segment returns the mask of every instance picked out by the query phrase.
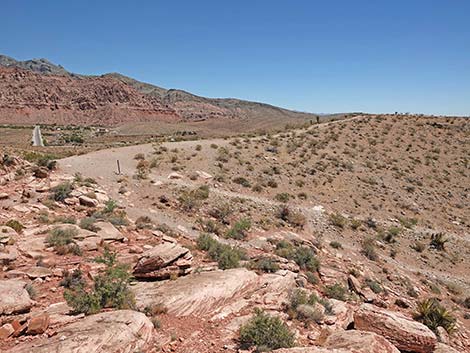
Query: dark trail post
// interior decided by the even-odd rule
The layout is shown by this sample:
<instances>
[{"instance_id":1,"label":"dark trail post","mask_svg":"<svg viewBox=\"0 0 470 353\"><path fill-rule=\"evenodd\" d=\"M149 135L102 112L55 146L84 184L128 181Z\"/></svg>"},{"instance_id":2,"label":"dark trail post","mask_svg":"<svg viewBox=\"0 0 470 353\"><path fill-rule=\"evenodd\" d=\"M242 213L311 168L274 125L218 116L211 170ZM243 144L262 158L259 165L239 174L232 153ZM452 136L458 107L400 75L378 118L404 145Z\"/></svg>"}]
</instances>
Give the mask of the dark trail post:
<instances>
[{"instance_id":1,"label":"dark trail post","mask_svg":"<svg viewBox=\"0 0 470 353\"><path fill-rule=\"evenodd\" d=\"M117 163L118 175L120 175L121 174L120 165L119 159L118 161L117 159Z\"/></svg>"}]
</instances>

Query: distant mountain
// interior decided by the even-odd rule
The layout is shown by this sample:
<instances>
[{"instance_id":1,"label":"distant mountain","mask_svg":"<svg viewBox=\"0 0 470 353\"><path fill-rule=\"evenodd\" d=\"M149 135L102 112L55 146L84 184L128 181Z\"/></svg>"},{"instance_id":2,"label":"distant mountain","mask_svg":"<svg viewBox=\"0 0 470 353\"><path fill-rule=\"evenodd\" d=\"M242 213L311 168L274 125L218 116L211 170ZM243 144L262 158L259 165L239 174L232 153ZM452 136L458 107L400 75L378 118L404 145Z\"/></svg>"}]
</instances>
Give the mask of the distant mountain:
<instances>
[{"instance_id":1,"label":"distant mountain","mask_svg":"<svg viewBox=\"0 0 470 353\"><path fill-rule=\"evenodd\" d=\"M272 121L288 123L314 119L315 115L285 109L266 104L231 98L204 98L179 89L167 89L133 79L117 73L111 73L100 76L85 76L69 72L59 65L54 64L45 59L36 59L24 61L18 61L8 56L0 55L0 116L0 123L48 123L91 124L109 126L135 122L168 121L203 121L215 119L248 121L257 119L267 122Z\"/></svg>"}]
</instances>

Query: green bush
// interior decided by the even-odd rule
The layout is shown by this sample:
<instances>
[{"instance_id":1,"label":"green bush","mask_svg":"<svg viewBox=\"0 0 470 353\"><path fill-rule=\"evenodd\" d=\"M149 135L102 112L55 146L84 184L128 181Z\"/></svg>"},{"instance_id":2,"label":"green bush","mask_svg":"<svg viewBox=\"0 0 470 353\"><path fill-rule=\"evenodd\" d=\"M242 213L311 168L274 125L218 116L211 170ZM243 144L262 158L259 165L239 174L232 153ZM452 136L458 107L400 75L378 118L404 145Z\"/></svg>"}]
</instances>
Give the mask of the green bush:
<instances>
[{"instance_id":1,"label":"green bush","mask_svg":"<svg viewBox=\"0 0 470 353\"><path fill-rule=\"evenodd\" d=\"M290 194L286 193L279 193L274 196L274 199L277 201L284 203L288 202L290 198Z\"/></svg>"},{"instance_id":2,"label":"green bush","mask_svg":"<svg viewBox=\"0 0 470 353\"><path fill-rule=\"evenodd\" d=\"M106 201L105 206L103 210L103 212L109 214L109 213L113 213L118 206L117 201L116 201L112 199L108 199L110 200Z\"/></svg>"},{"instance_id":3,"label":"green bush","mask_svg":"<svg viewBox=\"0 0 470 353\"><path fill-rule=\"evenodd\" d=\"M229 238L238 239L238 240L245 239L247 235L247 232L250 230L251 226L251 222L250 220L246 218L241 218L243 219L238 220L227 232L226 236Z\"/></svg>"},{"instance_id":4,"label":"green bush","mask_svg":"<svg viewBox=\"0 0 470 353\"><path fill-rule=\"evenodd\" d=\"M255 270L257 270L268 273L273 273L278 271L279 269L279 265L272 259L268 257L263 257L252 263L251 268Z\"/></svg>"},{"instance_id":5,"label":"green bush","mask_svg":"<svg viewBox=\"0 0 470 353\"><path fill-rule=\"evenodd\" d=\"M94 232L96 232L100 229L95 224L96 220L97 222L96 218L92 217L86 217L82 219L79 224L80 228L88 230Z\"/></svg>"},{"instance_id":6,"label":"green bush","mask_svg":"<svg viewBox=\"0 0 470 353\"><path fill-rule=\"evenodd\" d=\"M242 177L237 177L232 180L235 183L240 185L244 187L250 187L251 185L249 181L246 178Z\"/></svg>"},{"instance_id":7,"label":"green bush","mask_svg":"<svg viewBox=\"0 0 470 353\"><path fill-rule=\"evenodd\" d=\"M346 300L347 290L347 288L339 283L334 283L336 284L330 285L325 287L325 294L327 297L339 300L344 301Z\"/></svg>"},{"instance_id":8,"label":"green bush","mask_svg":"<svg viewBox=\"0 0 470 353\"><path fill-rule=\"evenodd\" d=\"M207 234L201 234L197 240L197 247L201 250L207 251L211 259L218 262L218 267L225 270L226 269L235 268L239 267L239 263L241 259L245 258L245 254L241 249L235 248L225 244L220 243L209 235Z\"/></svg>"},{"instance_id":9,"label":"green bush","mask_svg":"<svg viewBox=\"0 0 470 353\"><path fill-rule=\"evenodd\" d=\"M72 185L68 182L64 182L56 186L51 189L52 193L51 197L53 200L62 202L63 201L70 196L70 192L71 193L73 189Z\"/></svg>"},{"instance_id":10,"label":"green bush","mask_svg":"<svg viewBox=\"0 0 470 353\"><path fill-rule=\"evenodd\" d=\"M433 298L429 298L422 301L418 302L417 309L414 315L414 319L421 322L432 330L437 333L437 328L440 326L444 328L448 333L452 333L455 329L456 319L450 311L449 311L439 303L438 299Z\"/></svg>"},{"instance_id":11,"label":"green bush","mask_svg":"<svg viewBox=\"0 0 470 353\"><path fill-rule=\"evenodd\" d=\"M343 229L346 226L347 220L345 217L338 213L333 213L335 214L330 214L329 219L331 224L336 227Z\"/></svg>"},{"instance_id":12,"label":"green bush","mask_svg":"<svg viewBox=\"0 0 470 353\"><path fill-rule=\"evenodd\" d=\"M301 269L312 271L317 271L320 265L319 261L316 257L314 251L308 247L299 245L295 246L288 241L282 240L276 244L276 248L275 252L277 255L296 262Z\"/></svg>"},{"instance_id":13,"label":"green bush","mask_svg":"<svg viewBox=\"0 0 470 353\"><path fill-rule=\"evenodd\" d=\"M74 237L78 235L78 231L76 229L58 228L53 228L50 232L46 238L46 242L49 246L53 247L58 254L63 255L70 253L77 255L81 255L81 250L75 242Z\"/></svg>"},{"instance_id":14,"label":"green bush","mask_svg":"<svg viewBox=\"0 0 470 353\"><path fill-rule=\"evenodd\" d=\"M242 349L247 349L251 347L256 347L258 351L272 350L282 348L288 348L294 346L294 335L287 326L279 317L271 316L257 309L255 315L244 325L240 329L240 345Z\"/></svg>"},{"instance_id":15,"label":"green bush","mask_svg":"<svg viewBox=\"0 0 470 353\"><path fill-rule=\"evenodd\" d=\"M110 308L125 309L134 308L135 302L133 294L128 287L131 278L128 267L129 266L118 263L116 257L116 253L111 253L106 248L103 256L96 258L96 262L105 264L106 268L96 277L92 288L87 289L81 281L71 288L64 291L64 297L68 304L78 313L92 314L98 312L103 308Z\"/></svg>"},{"instance_id":16,"label":"green bush","mask_svg":"<svg viewBox=\"0 0 470 353\"><path fill-rule=\"evenodd\" d=\"M17 220L15 219L11 219L5 223L5 226L7 226L14 229L17 233L20 233L24 228L23 224Z\"/></svg>"}]
</instances>

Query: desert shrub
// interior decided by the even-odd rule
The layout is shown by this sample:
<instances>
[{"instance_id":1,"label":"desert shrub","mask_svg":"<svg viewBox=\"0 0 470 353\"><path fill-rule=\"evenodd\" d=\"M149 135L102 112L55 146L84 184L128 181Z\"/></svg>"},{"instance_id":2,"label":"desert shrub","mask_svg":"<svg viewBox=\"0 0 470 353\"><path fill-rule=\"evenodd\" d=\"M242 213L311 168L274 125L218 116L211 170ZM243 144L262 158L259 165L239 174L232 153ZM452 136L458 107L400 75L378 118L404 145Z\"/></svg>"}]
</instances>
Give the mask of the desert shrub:
<instances>
[{"instance_id":1,"label":"desert shrub","mask_svg":"<svg viewBox=\"0 0 470 353\"><path fill-rule=\"evenodd\" d=\"M362 221L357 219L352 219L350 222L350 226L353 230L357 230L362 224Z\"/></svg>"},{"instance_id":2,"label":"desert shrub","mask_svg":"<svg viewBox=\"0 0 470 353\"><path fill-rule=\"evenodd\" d=\"M63 272L63 277L59 284L59 285L64 287L65 288L73 288L77 286L84 286L85 282L82 276L82 274L81 270L77 269L71 272L67 270Z\"/></svg>"},{"instance_id":3,"label":"desert shrub","mask_svg":"<svg viewBox=\"0 0 470 353\"><path fill-rule=\"evenodd\" d=\"M103 210L103 212L109 214L109 213L113 213L118 206L117 201L116 201L112 199L108 199L110 200L106 201L105 206Z\"/></svg>"},{"instance_id":4,"label":"desert shrub","mask_svg":"<svg viewBox=\"0 0 470 353\"><path fill-rule=\"evenodd\" d=\"M30 298L34 300L37 296L37 291L33 284L29 283L25 286L25 289L27 292Z\"/></svg>"},{"instance_id":5,"label":"desert shrub","mask_svg":"<svg viewBox=\"0 0 470 353\"><path fill-rule=\"evenodd\" d=\"M98 312L103 308L113 308L124 309L133 308L135 304L133 295L128 286L131 278L128 267L129 266L118 263L116 258L116 254L110 252L107 248L102 256L94 260L105 265L105 269L96 277L92 288L87 289L82 282L73 287L64 291L64 297L68 304L78 313L92 314Z\"/></svg>"},{"instance_id":6,"label":"desert shrub","mask_svg":"<svg viewBox=\"0 0 470 353\"><path fill-rule=\"evenodd\" d=\"M279 193L274 196L274 200L284 203L288 202L291 196L289 193Z\"/></svg>"},{"instance_id":7,"label":"desert shrub","mask_svg":"<svg viewBox=\"0 0 470 353\"><path fill-rule=\"evenodd\" d=\"M209 195L209 186L207 185L203 185L192 191L193 196L197 199L199 200L203 200L208 199Z\"/></svg>"},{"instance_id":8,"label":"desert shrub","mask_svg":"<svg viewBox=\"0 0 470 353\"><path fill-rule=\"evenodd\" d=\"M331 243L330 241L330 246L336 249L341 249L343 248L341 243L336 241L332 241Z\"/></svg>"},{"instance_id":9,"label":"desert shrub","mask_svg":"<svg viewBox=\"0 0 470 353\"><path fill-rule=\"evenodd\" d=\"M436 234L432 234L431 237L430 246L435 249L439 251L444 251L445 249L445 244L450 240L445 237L444 233L434 233Z\"/></svg>"},{"instance_id":10,"label":"desert shrub","mask_svg":"<svg viewBox=\"0 0 470 353\"><path fill-rule=\"evenodd\" d=\"M273 273L278 271L279 270L279 266L276 261L268 257L265 257L261 258L256 261L252 262L251 267L252 269L257 270L268 273Z\"/></svg>"},{"instance_id":11,"label":"desert shrub","mask_svg":"<svg viewBox=\"0 0 470 353\"><path fill-rule=\"evenodd\" d=\"M200 204L198 199L196 198L192 192L184 191L186 192L182 192L178 199L179 202L182 209L187 212L193 211L194 209L198 208Z\"/></svg>"},{"instance_id":12,"label":"desert shrub","mask_svg":"<svg viewBox=\"0 0 470 353\"><path fill-rule=\"evenodd\" d=\"M153 228L153 223L151 218L147 216L141 216L136 219L135 224L137 229L149 229Z\"/></svg>"},{"instance_id":13,"label":"desert shrub","mask_svg":"<svg viewBox=\"0 0 470 353\"><path fill-rule=\"evenodd\" d=\"M323 321L324 315L324 311L323 309L321 310L316 307L309 305L302 305L298 306L296 311L297 317L297 319L305 323L306 324L313 322L320 323Z\"/></svg>"},{"instance_id":14,"label":"desert shrub","mask_svg":"<svg viewBox=\"0 0 470 353\"><path fill-rule=\"evenodd\" d=\"M134 157L135 160L144 160L145 158L145 157L144 153L137 153Z\"/></svg>"},{"instance_id":15,"label":"desert shrub","mask_svg":"<svg viewBox=\"0 0 470 353\"><path fill-rule=\"evenodd\" d=\"M278 187L278 183L273 179L269 179L266 184L268 186L272 188L276 188Z\"/></svg>"},{"instance_id":16,"label":"desert shrub","mask_svg":"<svg viewBox=\"0 0 470 353\"><path fill-rule=\"evenodd\" d=\"M72 224L76 224L76 218L73 216L58 216L53 219L54 224L55 223Z\"/></svg>"},{"instance_id":17,"label":"desert shrub","mask_svg":"<svg viewBox=\"0 0 470 353\"><path fill-rule=\"evenodd\" d=\"M76 229L60 228L58 227L51 230L45 240L48 245L54 248L57 253L63 255L70 253L77 255L81 255L81 250L75 242L74 237L78 235L78 231Z\"/></svg>"},{"instance_id":18,"label":"desert shrub","mask_svg":"<svg viewBox=\"0 0 470 353\"><path fill-rule=\"evenodd\" d=\"M276 215L279 218L288 223L294 227L298 228L302 228L304 227L306 223L306 219L304 215L302 213L295 211L291 209L286 205L281 205L278 209Z\"/></svg>"},{"instance_id":19,"label":"desert shrub","mask_svg":"<svg viewBox=\"0 0 470 353\"><path fill-rule=\"evenodd\" d=\"M23 224L17 220L15 219L11 219L5 223L5 226L7 226L13 229L18 233L20 233L24 228Z\"/></svg>"},{"instance_id":20,"label":"desert shrub","mask_svg":"<svg viewBox=\"0 0 470 353\"><path fill-rule=\"evenodd\" d=\"M439 303L438 299L433 298L429 298L422 301L418 302L416 311L414 315L414 319L421 322L435 332L437 332L437 328L440 326L444 328L448 333L452 333L455 329L456 319L450 311L449 311Z\"/></svg>"},{"instance_id":21,"label":"desert shrub","mask_svg":"<svg viewBox=\"0 0 470 353\"><path fill-rule=\"evenodd\" d=\"M291 319L298 319L306 323L313 322L320 322L324 316L324 312L332 314L331 305L328 300L318 297L315 293L310 293L303 289L298 288L292 291L289 296L289 301L287 307L287 313ZM319 310L314 307L316 303L321 304L324 308L324 310Z\"/></svg>"},{"instance_id":22,"label":"desert shrub","mask_svg":"<svg viewBox=\"0 0 470 353\"><path fill-rule=\"evenodd\" d=\"M316 257L314 251L308 247L304 246L297 246L294 255L293 260L299 265L301 269L305 269L311 271L317 271L320 265L319 261Z\"/></svg>"},{"instance_id":23,"label":"desert shrub","mask_svg":"<svg viewBox=\"0 0 470 353\"><path fill-rule=\"evenodd\" d=\"M233 209L229 203L225 203L220 205L215 206L209 211L209 215L215 218L219 221L225 224L229 223L228 222L228 217L233 213Z\"/></svg>"},{"instance_id":24,"label":"desert shrub","mask_svg":"<svg viewBox=\"0 0 470 353\"><path fill-rule=\"evenodd\" d=\"M248 218L243 218L239 220L227 231L226 236L229 238L237 239L238 240L245 239L247 235L247 232L250 230L251 226L251 222Z\"/></svg>"},{"instance_id":25,"label":"desert shrub","mask_svg":"<svg viewBox=\"0 0 470 353\"><path fill-rule=\"evenodd\" d=\"M294 346L294 335L287 326L279 317L269 315L260 310L256 310L255 315L245 324L240 329L240 345L242 349L247 349L251 347L256 347L258 352L262 351L271 350L282 348L288 348Z\"/></svg>"},{"instance_id":26,"label":"desert shrub","mask_svg":"<svg viewBox=\"0 0 470 353\"><path fill-rule=\"evenodd\" d=\"M246 178L242 177L237 177L231 180L233 181L233 182L240 185L244 187L250 187L251 185L251 184Z\"/></svg>"},{"instance_id":27,"label":"desert shrub","mask_svg":"<svg viewBox=\"0 0 470 353\"><path fill-rule=\"evenodd\" d=\"M383 291L382 287L379 282L376 281L369 278L366 278L365 281L366 285L375 293L377 294L382 292Z\"/></svg>"},{"instance_id":28,"label":"desert shrub","mask_svg":"<svg viewBox=\"0 0 470 353\"><path fill-rule=\"evenodd\" d=\"M347 220L345 217L338 213L333 213L329 215L329 220L332 225L338 228L342 229L346 226Z\"/></svg>"},{"instance_id":29,"label":"desert shrub","mask_svg":"<svg viewBox=\"0 0 470 353\"><path fill-rule=\"evenodd\" d=\"M72 185L68 182L64 182L56 186L51 189L52 193L51 195L51 199L62 202L63 201L70 196L70 192L71 193L73 189Z\"/></svg>"},{"instance_id":30,"label":"desert shrub","mask_svg":"<svg viewBox=\"0 0 470 353\"><path fill-rule=\"evenodd\" d=\"M334 283L336 284L326 286L325 289L325 294L327 297L343 301L347 300L346 299L347 291L346 287L339 283Z\"/></svg>"},{"instance_id":31,"label":"desert shrub","mask_svg":"<svg viewBox=\"0 0 470 353\"><path fill-rule=\"evenodd\" d=\"M314 285L318 284L319 280L316 274L310 271L307 271L305 274L309 283Z\"/></svg>"},{"instance_id":32,"label":"desert shrub","mask_svg":"<svg viewBox=\"0 0 470 353\"><path fill-rule=\"evenodd\" d=\"M420 253L424 251L426 247L424 243L417 241L411 245L411 247L412 249Z\"/></svg>"},{"instance_id":33,"label":"desert shrub","mask_svg":"<svg viewBox=\"0 0 470 353\"><path fill-rule=\"evenodd\" d=\"M362 247L361 251L364 256L373 261L377 261L378 259L378 255L376 250L375 241L373 238L367 238L362 242L361 247Z\"/></svg>"},{"instance_id":34,"label":"desert shrub","mask_svg":"<svg viewBox=\"0 0 470 353\"><path fill-rule=\"evenodd\" d=\"M201 250L207 251L210 258L218 263L218 267L221 269L226 269L235 268L239 267L239 263L241 259L245 258L245 254L241 249L233 247L232 246L220 243L209 235L207 234L201 234L197 240L197 247Z\"/></svg>"},{"instance_id":35,"label":"desert shrub","mask_svg":"<svg viewBox=\"0 0 470 353\"><path fill-rule=\"evenodd\" d=\"M398 219L401 225L406 228L410 229L417 225L418 221L416 218L399 217Z\"/></svg>"},{"instance_id":36,"label":"desert shrub","mask_svg":"<svg viewBox=\"0 0 470 353\"><path fill-rule=\"evenodd\" d=\"M93 232L97 232L99 229L100 228L95 225L96 219L95 217L86 217L82 219L81 220L79 224L80 228L88 230Z\"/></svg>"},{"instance_id":37,"label":"desert shrub","mask_svg":"<svg viewBox=\"0 0 470 353\"><path fill-rule=\"evenodd\" d=\"M392 243L396 242L396 239L395 239L401 232L401 228L393 226L392 226L387 229L387 230L383 235L382 237L384 241L385 241L388 243Z\"/></svg>"},{"instance_id":38,"label":"desert shrub","mask_svg":"<svg viewBox=\"0 0 470 353\"><path fill-rule=\"evenodd\" d=\"M276 244L276 248L275 252L277 255L296 262L301 269L312 271L317 271L320 265L319 261L316 257L314 251L308 247L299 245L295 246L291 243L287 241L283 240Z\"/></svg>"}]
</instances>

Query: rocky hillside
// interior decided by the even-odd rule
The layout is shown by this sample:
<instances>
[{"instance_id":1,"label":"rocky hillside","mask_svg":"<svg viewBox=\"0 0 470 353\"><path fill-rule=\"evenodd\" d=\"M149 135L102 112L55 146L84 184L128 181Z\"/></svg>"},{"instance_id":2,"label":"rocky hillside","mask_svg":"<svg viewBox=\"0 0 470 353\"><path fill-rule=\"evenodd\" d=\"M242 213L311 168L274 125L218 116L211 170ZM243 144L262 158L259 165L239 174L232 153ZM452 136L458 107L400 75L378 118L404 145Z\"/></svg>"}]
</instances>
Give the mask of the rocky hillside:
<instances>
[{"instance_id":1,"label":"rocky hillside","mask_svg":"<svg viewBox=\"0 0 470 353\"><path fill-rule=\"evenodd\" d=\"M0 87L0 123L23 124L39 123L76 124L90 124L111 126L134 122L173 121L183 120L188 121L223 120L248 121L256 119L262 119L275 122L281 121L286 124L316 119L315 115L291 111L265 104L233 99L215 99L200 97L184 91L171 89L169 90L134 80L119 74L108 74L101 76L84 76L71 73L60 66L55 65L44 59L36 59L25 61L18 61L6 56L0 56L0 75L2 81Z\"/></svg>"},{"instance_id":2,"label":"rocky hillside","mask_svg":"<svg viewBox=\"0 0 470 353\"><path fill-rule=\"evenodd\" d=\"M390 144L404 122L395 117L362 117L279 134L248 139L204 140L116 148L60 160L57 164L46 156L27 154L28 161L5 155L0 160L0 259L0 350L8 352L191 352L364 353L470 353L470 306L468 225L465 202L468 183L466 121L422 118L405 122L412 137L400 134L403 141ZM412 148L418 144L428 160L413 167L415 171L432 178L431 184L426 180L407 189L414 172L408 161L390 158L411 143L413 162L420 154ZM318 177L311 191L310 173L302 169L303 148L314 143L317 149L308 170ZM356 133L356 140L346 139L351 166L333 157L344 148L338 143L351 133ZM376 147L369 166L361 148L366 143ZM416 208L401 208L401 197L407 195ZM451 144L437 152L435 144L448 138ZM345 188L347 180L355 180L358 175L363 182ZM388 172L408 175L392 182ZM121 160L121 175L115 173L115 159ZM329 187L337 183L346 174L342 189ZM368 198L362 203L352 188ZM284 153L289 153L292 165L284 161ZM314 157L329 162L318 165ZM370 212L371 205L383 205Z\"/></svg>"}]
</instances>

